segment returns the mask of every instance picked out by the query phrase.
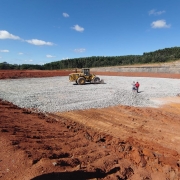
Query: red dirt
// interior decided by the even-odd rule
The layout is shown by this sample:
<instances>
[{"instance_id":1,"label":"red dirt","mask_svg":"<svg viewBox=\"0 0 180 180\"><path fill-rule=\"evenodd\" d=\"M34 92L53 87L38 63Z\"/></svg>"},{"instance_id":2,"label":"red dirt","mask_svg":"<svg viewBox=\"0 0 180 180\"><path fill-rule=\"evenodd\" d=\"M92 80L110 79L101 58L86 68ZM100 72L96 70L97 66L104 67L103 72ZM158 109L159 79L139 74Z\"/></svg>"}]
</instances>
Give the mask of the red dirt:
<instances>
[{"instance_id":1,"label":"red dirt","mask_svg":"<svg viewBox=\"0 0 180 180\"><path fill-rule=\"evenodd\" d=\"M4 79L13 78L11 79L20 78L28 78L41 77L45 77L62 76L66 76L70 73L74 71L66 70L68 71L54 70L50 71L50 70L22 70L0 70L0 79Z\"/></svg>"},{"instance_id":2,"label":"red dirt","mask_svg":"<svg viewBox=\"0 0 180 180\"><path fill-rule=\"evenodd\" d=\"M179 121L180 117L180 97L165 100L170 103L160 108L138 108L127 106L119 106L107 108L83 110L53 114L47 114L35 113L27 109L22 109L8 102L0 101L0 179L5 180L40 180L49 179L53 180L60 179L66 180L73 179L82 180L89 179L146 180L150 179L154 180L165 179L173 180L180 179L180 125ZM8 78L31 77L44 77L62 75L68 75L70 71L0 71L0 79ZM122 73L127 76L163 77L169 77L163 73L155 76L151 73ZM114 73L105 72L107 73L95 73L103 75L121 75L123 74L112 72ZM179 75L172 75L168 76L172 78L179 78Z\"/></svg>"}]
</instances>

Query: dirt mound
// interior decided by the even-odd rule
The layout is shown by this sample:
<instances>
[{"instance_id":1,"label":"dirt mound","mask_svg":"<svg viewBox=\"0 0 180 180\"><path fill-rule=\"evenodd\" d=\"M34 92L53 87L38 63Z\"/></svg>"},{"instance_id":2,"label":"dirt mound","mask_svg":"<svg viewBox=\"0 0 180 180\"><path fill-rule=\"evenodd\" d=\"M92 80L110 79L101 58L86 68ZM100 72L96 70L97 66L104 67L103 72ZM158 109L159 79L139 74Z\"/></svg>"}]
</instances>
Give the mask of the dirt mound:
<instances>
[{"instance_id":1,"label":"dirt mound","mask_svg":"<svg viewBox=\"0 0 180 180\"><path fill-rule=\"evenodd\" d=\"M67 76L68 74L73 72L74 71L56 70L51 71L47 70L41 70L43 71L39 70L0 70L0 79L5 79L12 78L10 79L21 78L28 78L41 77L45 77L62 76Z\"/></svg>"},{"instance_id":2,"label":"dirt mound","mask_svg":"<svg viewBox=\"0 0 180 180\"><path fill-rule=\"evenodd\" d=\"M12 78L10 79L21 78L27 78L44 77L63 76L67 76L71 73L76 71L74 70L52 70L54 71L46 70L8 70L0 70L0 79L5 79ZM142 77L154 77L169 78L173 78L180 79L180 74L159 73L138 72L104 72L102 67L101 70L100 71L97 69L96 69L92 72L98 75L102 75L117 76L123 76Z\"/></svg>"},{"instance_id":3,"label":"dirt mound","mask_svg":"<svg viewBox=\"0 0 180 180\"><path fill-rule=\"evenodd\" d=\"M55 179L59 178L66 179L79 179L102 178L110 177L113 179L117 176L125 177L130 176L133 172L130 167L130 161L125 165L118 164L119 159L116 152L118 150L120 143L124 149L127 143L122 142L117 139L102 133L98 133L91 129L75 122L62 118L55 119L52 115L46 116L43 114L36 114L28 110L19 108L7 102L0 101L0 118L1 122L0 129L0 143L1 151L0 166L1 164L0 175L1 179ZM120 175L120 169L122 172Z\"/></svg>"},{"instance_id":4,"label":"dirt mound","mask_svg":"<svg viewBox=\"0 0 180 180\"><path fill-rule=\"evenodd\" d=\"M80 180L89 179L113 179L122 180L129 179L133 180L154 179L180 179L180 134L179 130L180 108L180 104L175 101L167 100L171 103L161 108L138 108L127 106L119 106L101 109L92 109L53 114L46 114L36 113L27 109L22 109L8 102L0 101L0 179L5 180L9 180L30 179L34 180L47 179L76 179ZM30 74L25 77L46 77L42 74L38 71L32 76L29 70ZM13 78L13 72L7 71L7 74L3 74L3 78ZM53 76L50 71L46 76ZM55 72L54 76L58 76ZM16 78L20 77L16 74ZM108 76L108 73L103 74ZM134 76L138 75L134 73Z\"/></svg>"}]
</instances>

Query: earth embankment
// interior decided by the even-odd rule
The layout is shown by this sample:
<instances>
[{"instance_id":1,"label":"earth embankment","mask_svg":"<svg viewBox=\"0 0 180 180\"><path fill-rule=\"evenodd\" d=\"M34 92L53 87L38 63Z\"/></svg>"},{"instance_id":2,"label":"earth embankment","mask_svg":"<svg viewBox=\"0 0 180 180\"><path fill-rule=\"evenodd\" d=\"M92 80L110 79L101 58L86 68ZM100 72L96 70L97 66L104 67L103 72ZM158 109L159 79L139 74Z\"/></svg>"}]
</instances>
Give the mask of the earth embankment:
<instances>
[{"instance_id":1,"label":"earth embankment","mask_svg":"<svg viewBox=\"0 0 180 180\"><path fill-rule=\"evenodd\" d=\"M138 73L141 77L141 75L145 76L147 75L146 73L152 74L150 75L153 77L159 77L158 74L162 73L167 77L171 77L167 75L170 74L171 74L172 78L174 75L172 74L176 74L178 77L180 73L180 60L178 60L176 61L164 63L145 64L134 65L122 66L116 66L106 67L92 68L92 71L99 72L108 72L113 74L114 73L119 73L120 76L122 74L127 75L133 75L133 73L137 73L138 76Z\"/></svg>"}]
</instances>

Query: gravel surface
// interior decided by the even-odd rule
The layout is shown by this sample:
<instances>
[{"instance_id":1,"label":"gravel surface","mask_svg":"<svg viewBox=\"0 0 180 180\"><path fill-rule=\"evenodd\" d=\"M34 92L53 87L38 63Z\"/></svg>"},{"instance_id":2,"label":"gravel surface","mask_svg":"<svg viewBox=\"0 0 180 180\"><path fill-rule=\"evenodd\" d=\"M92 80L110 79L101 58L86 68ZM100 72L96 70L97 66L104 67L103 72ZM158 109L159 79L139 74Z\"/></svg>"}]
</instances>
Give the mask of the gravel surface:
<instances>
[{"instance_id":1,"label":"gravel surface","mask_svg":"<svg viewBox=\"0 0 180 180\"><path fill-rule=\"evenodd\" d=\"M12 79L4 80L0 80L0 99L6 100L13 103L19 107L36 109L42 112L59 112L82 109L96 108L100 108L112 106L117 105L123 105L143 107L156 107L160 105L160 101L154 101L151 99L156 98L169 97L176 96L180 91L180 80L176 79L160 78L134 77L110 76L98 76L104 80L105 84L95 84L77 85L69 81L67 76L62 77L38 78ZM132 85L131 85L133 81L138 81L140 84L139 93L132 92Z\"/></svg>"}]
</instances>

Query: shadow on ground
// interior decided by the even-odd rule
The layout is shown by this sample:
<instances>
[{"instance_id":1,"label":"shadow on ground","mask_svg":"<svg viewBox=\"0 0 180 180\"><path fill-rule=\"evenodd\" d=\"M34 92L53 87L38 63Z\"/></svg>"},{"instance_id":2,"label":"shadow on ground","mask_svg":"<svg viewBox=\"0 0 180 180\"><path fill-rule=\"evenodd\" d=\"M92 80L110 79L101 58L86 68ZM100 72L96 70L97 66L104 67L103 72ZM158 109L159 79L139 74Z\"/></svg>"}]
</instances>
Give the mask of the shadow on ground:
<instances>
[{"instance_id":1,"label":"shadow on ground","mask_svg":"<svg viewBox=\"0 0 180 180\"><path fill-rule=\"evenodd\" d=\"M36 177L30 180L61 180L59 179L64 180L76 180L74 179L81 180L86 180L96 178L104 178L109 175L115 173L121 169L118 167L116 167L114 168L108 172L106 173L104 172L100 169L96 169L96 171L94 172L87 172L82 170L70 172L61 172L55 173L55 172L47 174L44 174Z\"/></svg>"}]
</instances>

